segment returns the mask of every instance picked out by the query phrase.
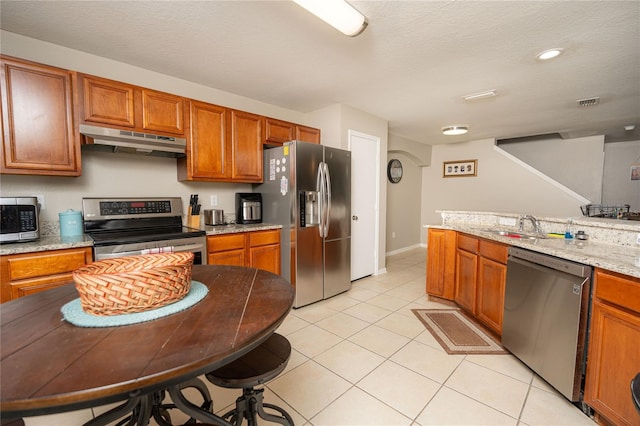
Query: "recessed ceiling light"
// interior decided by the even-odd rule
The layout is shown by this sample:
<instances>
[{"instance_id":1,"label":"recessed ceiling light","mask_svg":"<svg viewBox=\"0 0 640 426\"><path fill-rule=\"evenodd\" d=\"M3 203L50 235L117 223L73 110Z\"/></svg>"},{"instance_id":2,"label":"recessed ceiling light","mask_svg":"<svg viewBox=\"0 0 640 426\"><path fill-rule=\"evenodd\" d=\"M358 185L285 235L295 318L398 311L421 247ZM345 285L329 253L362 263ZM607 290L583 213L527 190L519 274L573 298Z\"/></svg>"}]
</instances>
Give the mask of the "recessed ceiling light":
<instances>
[{"instance_id":1,"label":"recessed ceiling light","mask_svg":"<svg viewBox=\"0 0 640 426\"><path fill-rule=\"evenodd\" d=\"M442 131L444 135L452 136L466 134L468 131L468 126L464 125L450 125L452 126L447 126L442 128Z\"/></svg>"},{"instance_id":2,"label":"recessed ceiling light","mask_svg":"<svg viewBox=\"0 0 640 426\"><path fill-rule=\"evenodd\" d=\"M473 94L463 96L463 100L468 101L477 100L490 97L495 97L496 95L496 90L495 89Z\"/></svg>"},{"instance_id":3,"label":"recessed ceiling light","mask_svg":"<svg viewBox=\"0 0 640 426\"><path fill-rule=\"evenodd\" d=\"M539 53L536 57L539 60L544 61L549 60L555 58L560 55L563 51L565 49L559 48L552 48Z\"/></svg>"}]
</instances>

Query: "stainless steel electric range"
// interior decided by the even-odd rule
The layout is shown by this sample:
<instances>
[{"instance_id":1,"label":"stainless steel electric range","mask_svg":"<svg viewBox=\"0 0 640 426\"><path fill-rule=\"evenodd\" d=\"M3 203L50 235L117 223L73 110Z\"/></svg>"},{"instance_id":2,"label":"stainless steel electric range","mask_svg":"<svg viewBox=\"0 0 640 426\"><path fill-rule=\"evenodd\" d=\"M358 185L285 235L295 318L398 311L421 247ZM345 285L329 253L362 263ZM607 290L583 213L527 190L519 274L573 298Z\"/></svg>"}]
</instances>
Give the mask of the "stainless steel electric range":
<instances>
[{"instance_id":1,"label":"stainless steel electric range","mask_svg":"<svg viewBox=\"0 0 640 426\"><path fill-rule=\"evenodd\" d=\"M94 260L101 260L110 258L162 252L191 252L195 253L194 264L206 264L206 231L186 227L182 225L182 200L178 197L156 197L152 198L82 198L83 210L84 232L94 240Z\"/></svg>"}]
</instances>

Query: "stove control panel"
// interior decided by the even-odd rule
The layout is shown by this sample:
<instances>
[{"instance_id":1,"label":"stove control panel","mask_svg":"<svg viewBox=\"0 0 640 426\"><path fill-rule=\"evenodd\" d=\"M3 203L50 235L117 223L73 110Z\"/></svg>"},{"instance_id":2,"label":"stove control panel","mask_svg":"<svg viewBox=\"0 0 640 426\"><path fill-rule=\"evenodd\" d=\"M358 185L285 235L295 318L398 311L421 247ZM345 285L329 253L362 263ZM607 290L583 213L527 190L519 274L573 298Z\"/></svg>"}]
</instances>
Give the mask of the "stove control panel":
<instances>
[{"instance_id":1,"label":"stove control panel","mask_svg":"<svg viewBox=\"0 0 640 426\"><path fill-rule=\"evenodd\" d=\"M146 214L152 214L171 213L171 202L168 200L160 200L156 201L108 201L99 203L100 215L107 216Z\"/></svg>"},{"instance_id":2,"label":"stove control panel","mask_svg":"<svg viewBox=\"0 0 640 426\"><path fill-rule=\"evenodd\" d=\"M159 218L182 216L182 200L178 197L156 197L152 198L83 198L83 217L85 221L90 221L120 219Z\"/></svg>"}]
</instances>

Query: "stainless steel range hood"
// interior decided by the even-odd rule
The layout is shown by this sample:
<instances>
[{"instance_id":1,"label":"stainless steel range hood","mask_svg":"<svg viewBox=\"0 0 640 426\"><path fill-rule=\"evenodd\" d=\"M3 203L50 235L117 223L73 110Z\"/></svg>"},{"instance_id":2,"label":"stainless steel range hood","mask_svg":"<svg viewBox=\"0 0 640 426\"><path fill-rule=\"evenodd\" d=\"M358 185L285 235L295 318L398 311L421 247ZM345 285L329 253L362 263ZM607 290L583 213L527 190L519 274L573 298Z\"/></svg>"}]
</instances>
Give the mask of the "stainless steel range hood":
<instances>
[{"instance_id":1,"label":"stainless steel range hood","mask_svg":"<svg viewBox=\"0 0 640 426\"><path fill-rule=\"evenodd\" d=\"M180 157L185 155L186 147L186 138L181 138L157 135L146 133L108 128L82 124L79 127L80 133L86 137L86 144L83 145L83 149L96 150L111 152L119 152L168 157Z\"/></svg>"}]
</instances>

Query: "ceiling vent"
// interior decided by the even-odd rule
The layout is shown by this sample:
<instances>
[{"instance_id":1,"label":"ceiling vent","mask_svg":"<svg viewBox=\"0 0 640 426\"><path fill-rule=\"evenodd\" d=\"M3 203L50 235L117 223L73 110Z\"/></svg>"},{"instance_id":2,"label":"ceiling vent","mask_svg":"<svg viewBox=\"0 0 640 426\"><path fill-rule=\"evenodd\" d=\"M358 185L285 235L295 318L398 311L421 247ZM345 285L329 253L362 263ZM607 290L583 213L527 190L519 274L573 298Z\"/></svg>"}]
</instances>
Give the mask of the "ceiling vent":
<instances>
[{"instance_id":1,"label":"ceiling vent","mask_svg":"<svg viewBox=\"0 0 640 426\"><path fill-rule=\"evenodd\" d=\"M599 104L600 98L598 97L594 97L592 98L582 99L576 101L578 106L581 107L585 107L594 106L598 104Z\"/></svg>"}]
</instances>

